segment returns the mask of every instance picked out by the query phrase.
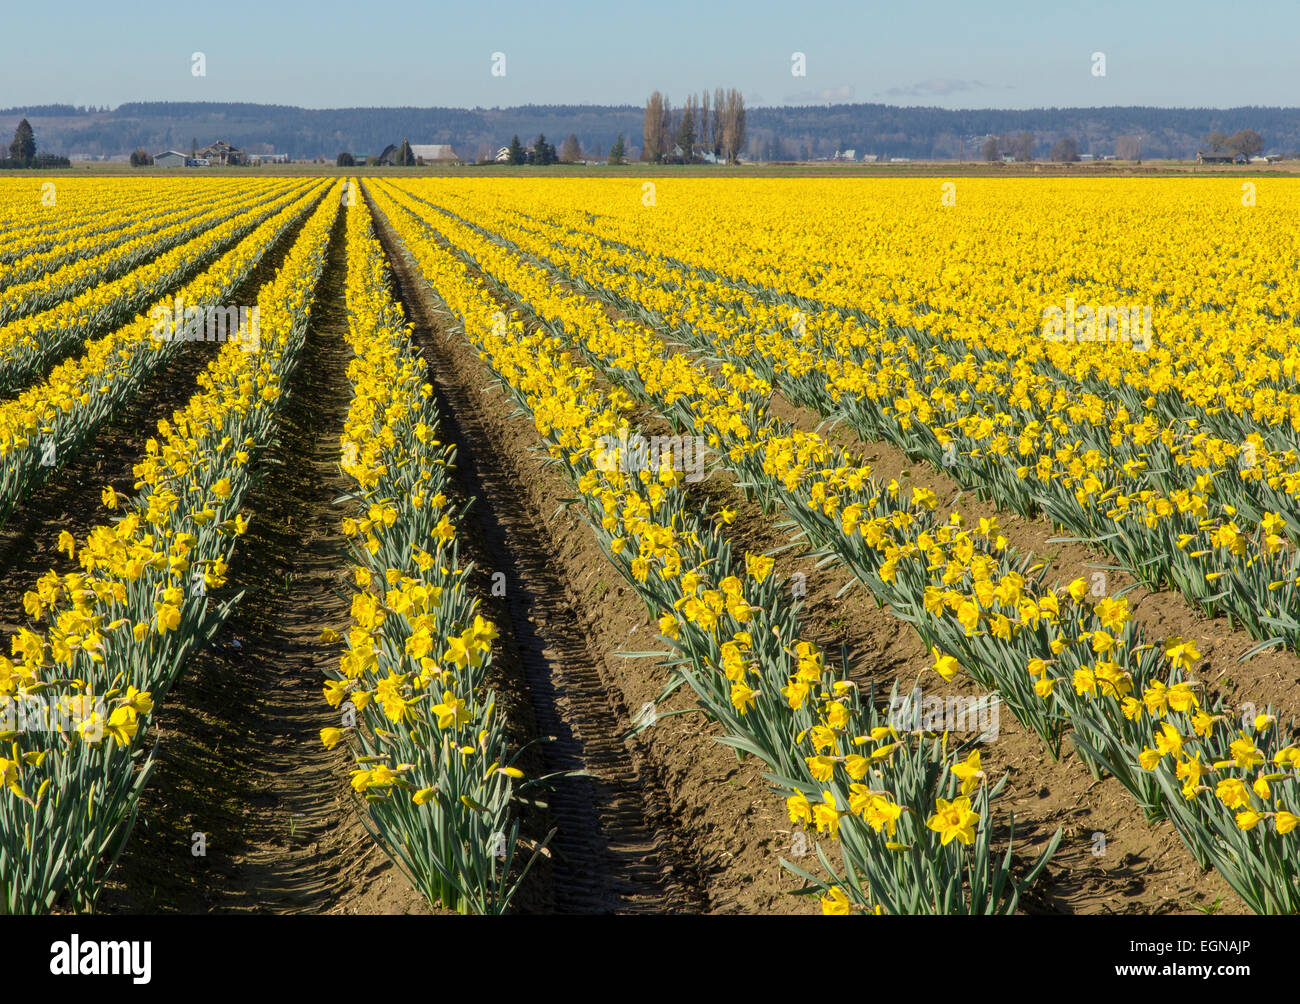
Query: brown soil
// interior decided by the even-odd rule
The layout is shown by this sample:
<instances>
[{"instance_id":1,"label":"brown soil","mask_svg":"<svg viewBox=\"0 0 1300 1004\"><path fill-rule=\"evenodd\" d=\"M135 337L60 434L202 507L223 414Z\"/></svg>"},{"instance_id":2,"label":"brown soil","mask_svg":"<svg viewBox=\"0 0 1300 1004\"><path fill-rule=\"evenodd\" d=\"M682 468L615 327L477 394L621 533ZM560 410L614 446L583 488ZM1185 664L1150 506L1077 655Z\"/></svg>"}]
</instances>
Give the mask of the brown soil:
<instances>
[{"instance_id":1,"label":"brown soil","mask_svg":"<svg viewBox=\"0 0 1300 1004\"><path fill-rule=\"evenodd\" d=\"M347 556L334 500L348 487L338 470L338 436L351 397L345 370L351 352L345 340L343 216L339 213L301 357L288 383L277 440L257 461L265 477L250 490L244 508L253 514L248 532L239 542L229 576L230 590L243 589L244 597L209 649L194 658L156 720L157 765L142 802L141 818L103 907L129 912L428 913L428 907L366 834L353 806L345 750L325 751L319 729L338 722L321 695L322 668L338 654L319 640L323 627L348 621ZM194 854L195 834L204 834L205 855Z\"/></svg>"}]
</instances>

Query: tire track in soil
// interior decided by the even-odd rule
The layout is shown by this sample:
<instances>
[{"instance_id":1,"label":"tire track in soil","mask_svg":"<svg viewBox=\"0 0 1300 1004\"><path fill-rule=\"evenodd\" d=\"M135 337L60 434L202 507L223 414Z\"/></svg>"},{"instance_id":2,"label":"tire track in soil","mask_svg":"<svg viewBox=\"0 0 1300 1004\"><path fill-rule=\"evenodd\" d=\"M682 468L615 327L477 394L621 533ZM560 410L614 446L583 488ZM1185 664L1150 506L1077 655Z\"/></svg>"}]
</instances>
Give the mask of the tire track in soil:
<instances>
[{"instance_id":1,"label":"tire track in soil","mask_svg":"<svg viewBox=\"0 0 1300 1004\"><path fill-rule=\"evenodd\" d=\"M338 652L318 642L322 627L345 623L350 605L344 579L349 566L334 500L347 488L337 469L339 438L351 395L347 379L344 230L340 211L317 289L302 355L289 381L275 441L258 460L260 476L242 507L252 514L249 530L237 548L224 594L244 589L244 597L209 649L197 655L186 670L185 687L173 689L157 721L158 763L143 801L140 825L120 864L110 909L132 912L234 913L427 912L427 908L364 831L351 802L345 753L323 749L318 730L337 721L321 696L322 669ZM206 855L193 855L194 833L204 833Z\"/></svg>"},{"instance_id":2,"label":"tire track in soil","mask_svg":"<svg viewBox=\"0 0 1300 1004\"><path fill-rule=\"evenodd\" d=\"M555 737L540 751L547 772L585 770L586 775L555 779L546 799L556 834L552 841L551 910L556 913L655 913L698 912L708 909L704 883L687 841L678 833L655 769L637 742L621 740L633 724L615 689L605 681L589 643L588 614L566 589L547 543L550 538L522 488L529 474L506 449L498 449L486 418L487 408L506 406L504 397L489 403L480 390L485 372L480 364L471 370L466 355L449 349L449 336L437 319L418 271L401 250L399 240L371 201L376 232L388 258L394 290L414 328L414 341L427 358L446 438L457 445L457 476L465 496L478 499L469 516L478 532L478 545L493 570L505 572L508 592L498 619L511 643L532 699L532 709L539 735Z\"/></svg>"}]
</instances>

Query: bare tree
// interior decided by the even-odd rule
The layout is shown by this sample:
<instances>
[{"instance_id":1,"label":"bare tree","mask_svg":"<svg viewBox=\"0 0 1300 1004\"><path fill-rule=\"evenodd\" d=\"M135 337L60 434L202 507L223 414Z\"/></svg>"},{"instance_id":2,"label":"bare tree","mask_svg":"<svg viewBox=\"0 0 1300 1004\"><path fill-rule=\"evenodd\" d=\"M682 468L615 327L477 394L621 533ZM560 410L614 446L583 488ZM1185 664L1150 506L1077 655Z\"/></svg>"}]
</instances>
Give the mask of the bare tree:
<instances>
[{"instance_id":1,"label":"bare tree","mask_svg":"<svg viewBox=\"0 0 1300 1004\"><path fill-rule=\"evenodd\" d=\"M981 146L981 155L985 161L990 162L1000 160L1002 155L1000 143L998 137L993 136L989 136Z\"/></svg>"},{"instance_id":2,"label":"bare tree","mask_svg":"<svg viewBox=\"0 0 1300 1004\"><path fill-rule=\"evenodd\" d=\"M711 130L711 137L715 156L722 156L724 142L723 135L724 131L723 122L725 111L725 94L723 88L719 87L714 90L713 115Z\"/></svg>"},{"instance_id":3,"label":"bare tree","mask_svg":"<svg viewBox=\"0 0 1300 1004\"><path fill-rule=\"evenodd\" d=\"M1050 153L1050 159L1054 162L1074 162L1080 159L1078 143L1073 137L1063 137L1053 146Z\"/></svg>"},{"instance_id":4,"label":"bare tree","mask_svg":"<svg viewBox=\"0 0 1300 1004\"><path fill-rule=\"evenodd\" d=\"M643 142L642 159L648 162L657 162L663 156L663 126L666 114L666 101L660 92L656 91L647 99L643 132Z\"/></svg>"},{"instance_id":5,"label":"bare tree","mask_svg":"<svg viewBox=\"0 0 1300 1004\"><path fill-rule=\"evenodd\" d=\"M1132 135L1124 135L1116 138L1115 157L1120 160L1138 160L1140 156L1140 138Z\"/></svg>"},{"instance_id":6,"label":"bare tree","mask_svg":"<svg viewBox=\"0 0 1300 1004\"><path fill-rule=\"evenodd\" d=\"M726 93L723 121L723 146L729 163L735 163L744 146L745 136L745 112L743 96L738 90L731 88Z\"/></svg>"},{"instance_id":7,"label":"bare tree","mask_svg":"<svg viewBox=\"0 0 1300 1004\"><path fill-rule=\"evenodd\" d=\"M1013 143L1014 156L1017 161L1027 162L1032 161L1035 144L1035 137L1031 132L1023 131L1015 139Z\"/></svg>"},{"instance_id":8,"label":"bare tree","mask_svg":"<svg viewBox=\"0 0 1300 1004\"><path fill-rule=\"evenodd\" d=\"M661 159L671 155L674 133L674 112L670 101L665 94L663 101L663 110L660 124L659 145Z\"/></svg>"},{"instance_id":9,"label":"bare tree","mask_svg":"<svg viewBox=\"0 0 1300 1004\"><path fill-rule=\"evenodd\" d=\"M560 159L565 163L574 163L580 160L582 155L580 144L576 135L571 133L562 145Z\"/></svg>"},{"instance_id":10,"label":"bare tree","mask_svg":"<svg viewBox=\"0 0 1300 1004\"><path fill-rule=\"evenodd\" d=\"M701 93L700 102L700 115L697 125L698 143L702 149L712 149L710 109L710 96L708 90L704 89Z\"/></svg>"},{"instance_id":11,"label":"bare tree","mask_svg":"<svg viewBox=\"0 0 1300 1004\"><path fill-rule=\"evenodd\" d=\"M1264 144L1262 136L1253 129L1245 129L1234 133L1226 142L1229 147L1248 158L1258 155L1262 151Z\"/></svg>"}]
</instances>

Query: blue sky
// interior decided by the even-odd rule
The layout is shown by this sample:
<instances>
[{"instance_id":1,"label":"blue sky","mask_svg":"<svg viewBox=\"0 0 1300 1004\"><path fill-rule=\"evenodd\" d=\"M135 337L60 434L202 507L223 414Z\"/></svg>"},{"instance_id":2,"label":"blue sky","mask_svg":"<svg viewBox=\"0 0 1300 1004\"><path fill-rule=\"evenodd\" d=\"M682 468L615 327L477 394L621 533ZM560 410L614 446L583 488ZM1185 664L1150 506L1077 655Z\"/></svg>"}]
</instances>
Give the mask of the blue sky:
<instances>
[{"instance_id":1,"label":"blue sky","mask_svg":"<svg viewBox=\"0 0 1300 1004\"><path fill-rule=\"evenodd\" d=\"M738 4L665 0L652 4L576 2L365 3L227 0L216 2L12 2L4 13L5 59L0 62L0 107L48 103L111 105L137 100L252 101L319 108L376 105L491 107L530 103L640 103L656 87L674 99L705 87L737 86L751 105L868 101L953 108L1109 105L1215 106L1300 104L1300 2L1263 2L1236 9L1220 0L1135 0L1058 6L1050 2L946 0L806 4L758 0ZM794 52L806 56L806 77L791 75ZM191 56L205 53L206 76L193 76ZM1092 53L1105 53L1106 76L1094 76ZM491 75L495 52L505 53L505 77Z\"/></svg>"}]
</instances>

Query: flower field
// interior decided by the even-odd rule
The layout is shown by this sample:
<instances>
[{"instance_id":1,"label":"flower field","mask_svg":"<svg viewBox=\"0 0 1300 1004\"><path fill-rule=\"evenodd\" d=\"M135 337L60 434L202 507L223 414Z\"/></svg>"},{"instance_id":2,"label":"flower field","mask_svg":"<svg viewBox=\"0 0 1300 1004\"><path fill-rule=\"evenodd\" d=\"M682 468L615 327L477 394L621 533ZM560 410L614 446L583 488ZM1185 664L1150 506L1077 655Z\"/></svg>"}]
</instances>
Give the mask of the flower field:
<instances>
[{"instance_id":1,"label":"flower field","mask_svg":"<svg viewBox=\"0 0 1300 1004\"><path fill-rule=\"evenodd\" d=\"M8 581L0 678L0 912L265 909L304 912L793 912L831 914L1300 912L1300 348L1299 187L1286 180L507 178L452 177L59 179L53 204L32 179L0 180L0 555Z\"/></svg>"}]
</instances>

